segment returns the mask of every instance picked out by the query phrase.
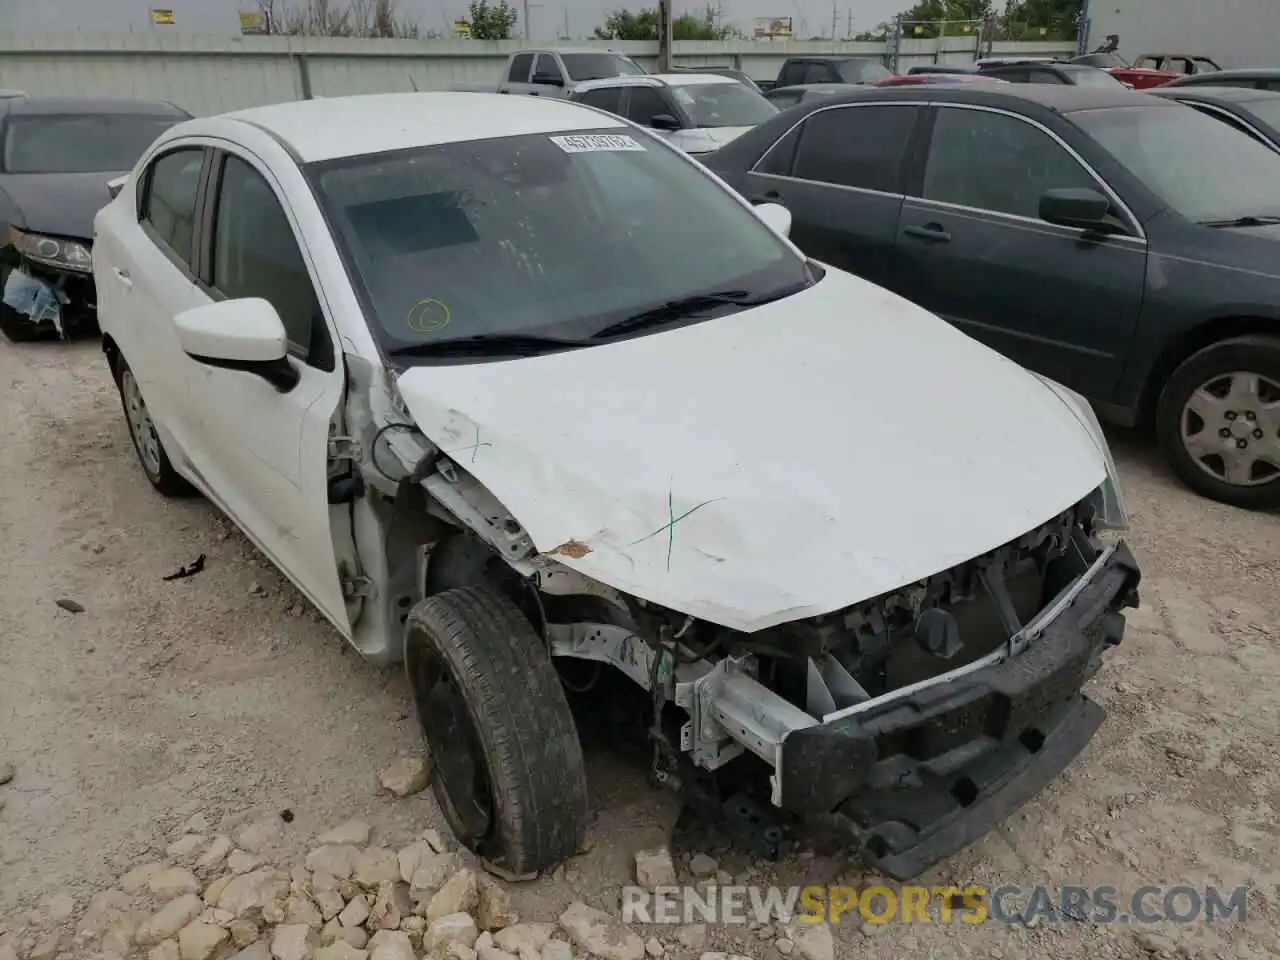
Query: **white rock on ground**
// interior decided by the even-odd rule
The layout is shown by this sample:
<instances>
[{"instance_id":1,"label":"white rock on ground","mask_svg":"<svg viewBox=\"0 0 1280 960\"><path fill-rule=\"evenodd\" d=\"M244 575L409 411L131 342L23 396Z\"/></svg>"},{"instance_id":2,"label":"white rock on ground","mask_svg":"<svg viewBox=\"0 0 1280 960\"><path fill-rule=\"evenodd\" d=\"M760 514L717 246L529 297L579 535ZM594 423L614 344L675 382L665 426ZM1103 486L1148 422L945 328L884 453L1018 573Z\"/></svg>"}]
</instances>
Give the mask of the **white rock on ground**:
<instances>
[{"instance_id":1,"label":"white rock on ground","mask_svg":"<svg viewBox=\"0 0 1280 960\"><path fill-rule=\"evenodd\" d=\"M360 852L355 861L353 873L357 883L369 889L375 889L384 883L393 882L401 879L398 859L395 852L387 848L371 847Z\"/></svg>"},{"instance_id":2,"label":"white rock on ground","mask_svg":"<svg viewBox=\"0 0 1280 960\"><path fill-rule=\"evenodd\" d=\"M265 864L262 856L238 849L234 849L229 855L226 862L227 868L235 875L241 875L252 872Z\"/></svg>"},{"instance_id":3,"label":"white rock on ground","mask_svg":"<svg viewBox=\"0 0 1280 960\"><path fill-rule=\"evenodd\" d=\"M796 922L786 925L786 936L795 946L794 955L805 960L835 960L835 947L832 933L828 924L824 922L816 923Z\"/></svg>"},{"instance_id":4,"label":"white rock on ground","mask_svg":"<svg viewBox=\"0 0 1280 960\"><path fill-rule=\"evenodd\" d=\"M429 781L428 766L424 757L407 757L396 761L379 772L378 779L382 788L398 797L402 797L418 793L426 787Z\"/></svg>"},{"instance_id":5,"label":"white rock on ground","mask_svg":"<svg viewBox=\"0 0 1280 960\"><path fill-rule=\"evenodd\" d=\"M315 841L321 845L354 845L361 846L368 843L372 832L371 825L359 819L351 819L328 830L318 836Z\"/></svg>"},{"instance_id":6,"label":"white rock on ground","mask_svg":"<svg viewBox=\"0 0 1280 960\"><path fill-rule=\"evenodd\" d=\"M234 847L229 837L216 837L197 860L195 866L196 872L210 870L220 865Z\"/></svg>"},{"instance_id":7,"label":"white rock on ground","mask_svg":"<svg viewBox=\"0 0 1280 960\"><path fill-rule=\"evenodd\" d=\"M370 915L370 905L364 894L357 894L340 913L338 919L343 926L356 927L363 925Z\"/></svg>"},{"instance_id":8,"label":"white rock on ground","mask_svg":"<svg viewBox=\"0 0 1280 960\"><path fill-rule=\"evenodd\" d=\"M298 924L287 924L277 926L272 937L270 951L275 960L307 960L312 955L318 940L315 932L309 926Z\"/></svg>"},{"instance_id":9,"label":"white rock on ground","mask_svg":"<svg viewBox=\"0 0 1280 960\"><path fill-rule=\"evenodd\" d=\"M494 931L503 929L517 923L519 918L512 904L509 893L497 880L487 874L479 874L478 881L479 902L476 912L477 925L483 931Z\"/></svg>"},{"instance_id":10,"label":"white rock on ground","mask_svg":"<svg viewBox=\"0 0 1280 960\"><path fill-rule=\"evenodd\" d=\"M246 949L252 945L258 940L259 932L258 926L251 918L241 917L232 920L227 926L233 943L239 948ZM269 956L269 951L264 943L263 948Z\"/></svg>"},{"instance_id":11,"label":"white rock on ground","mask_svg":"<svg viewBox=\"0 0 1280 960\"><path fill-rule=\"evenodd\" d=\"M707 925L703 924L689 924L680 926L676 932L676 939L683 946L692 950L700 949L706 945L708 937Z\"/></svg>"},{"instance_id":12,"label":"white rock on ground","mask_svg":"<svg viewBox=\"0 0 1280 960\"><path fill-rule=\"evenodd\" d=\"M171 867L160 870L153 874L147 882L146 887L154 896L165 900L172 899L187 893L197 893L200 889L200 883L194 874L185 868L177 867Z\"/></svg>"},{"instance_id":13,"label":"white rock on ground","mask_svg":"<svg viewBox=\"0 0 1280 960\"><path fill-rule=\"evenodd\" d=\"M555 940L550 940L543 947L540 956L540 960L573 960L570 944L563 941Z\"/></svg>"},{"instance_id":14,"label":"white rock on ground","mask_svg":"<svg viewBox=\"0 0 1280 960\"><path fill-rule=\"evenodd\" d=\"M475 871L465 868L457 873L440 888L427 904L424 915L430 923L444 916L460 913L472 913L479 905L479 892L478 879Z\"/></svg>"},{"instance_id":15,"label":"white rock on ground","mask_svg":"<svg viewBox=\"0 0 1280 960\"><path fill-rule=\"evenodd\" d=\"M317 951L315 955L315 960L366 960L369 955L366 950L357 948L343 940L339 939L332 944Z\"/></svg>"},{"instance_id":16,"label":"white rock on ground","mask_svg":"<svg viewBox=\"0 0 1280 960\"><path fill-rule=\"evenodd\" d=\"M460 943L471 948L479 935L473 918L468 913L457 913L442 917L431 923L423 937L424 950L429 954L444 950L454 943Z\"/></svg>"},{"instance_id":17,"label":"white rock on ground","mask_svg":"<svg viewBox=\"0 0 1280 960\"><path fill-rule=\"evenodd\" d=\"M181 960L208 960L229 938L229 932L221 926L196 921L189 924L179 932L178 939Z\"/></svg>"},{"instance_id":18,"label":"white rock on ground","mask_svg":"<svg viewBox=\"0 0 1280 960\"><path fill-rule=\"evenodd\" d=\"M178 942L172 939L168 939L153 947L148 953L148 960L180 960L180 948Z\"/></svg>"},{"instance_id":19,"label":"white rock on ground","mask_svg":"<svg viewBox=\"0 0 1280 960\"><path fill-rule=\"evenodd\" d=\"M236 846L252 853L258 853L262 852L281 835L280 821L275 818L265 818L243 826L234 835L234 841Z\"/></svg>"},{"instance_id":20,"label":"white rock on ground","mask_svg":"<svg viewBox=\"0 0 1280 960\"><path fill-rule=\"evenodd\" d=\"M232 877L221 891L214 905L238 916L253 908L262 906L267 887L275 880L274 871L265 868L244 875Z\"/></svg>"},{"instance_id":21,"label":"white rock on ground","mask_svg":"<svg viewBox=\"0 0 1280 960\"><path fill-rule=\"evenodd\" d=\"M134 938L137 944L144 947L154 946L165 940L176 936L179 931L202 913L204 905L200 898L193 893L183 895L171 901L144 921L138 928Z\"/></svg>"},{"instance_id":22,"label":"white rock on ground","mask_svg":"<svg viewBox=\"0 0 1280 960\"><path fill-rule=\"evenodd\" d=\"M204 844L204 837L197 834L187 834L170 844L166 849L166 855L173 859L181 859L191 855Z\"/></svg>"},{"instance_id":23,"label":"white rock on ground","mask_svg":"<svg viewBox=\"0 0 1280 960\"><path fill-rule=\"evenodd\" d=\"M396 881L381 884L371 910L369 924L380 929L390 930L401 928L404 920L412 913L413 907L408 884Z\"/></svg>"},{"instance_id":24,"label":"white rock on ground","mask_svg":"<svg viewBox=\"0 0 1280 960\"><path fill-rule=\"evenodd\" d=\"M312 897L321 914L323 920L328 921L336 917L345 907L345 902L340 893L335 889L325 889L313 889Z\"/></svg>"},{"instance_id":25,"label":"white rock on ground","mask_svg":"<svg viewBox=\"0 0 1280 960\"><path fill-rule=\"evenodd\" d=\"M610 915L578 901L574 901L560 916L560 924L579 948L603 960L642 960L645 953L644 942L640 937Z\"/></svg>"},{"instance_id":26,"label":"white rock on ground","mask_svg":"<svg viewBox=\"0 0 1280 960\"><path fill-rule=\"evenodd\" d=\"M372 937L369 942L370 960L417 960L414 949L408 934L401 931L380 931Z\"/></svg>"},{"instance_id":27,"label":"white rock on ground","mask_svg":"<svg viewBox=\"0 0 1280 960\"><path fill-rule=\"evenodd\" d=\"M256 941L247 945L239 952L233 955L229 960L272 960L270 951L268 945L263 941Z\"/></svg>"},{"instance_id":28,"label":"white rock on ground","mask_svg":"<svg viewBox=\"0 0 1280 960\"><path fill-rule=\"evenodd\" d=\"M48 933L40 937L28 955L28 960L54 960L63 944L61 936L57 931Z\"/></svg>"},{"instance_id":29,"label":"white rock on ground","mask_svg":"<svg viewBox=\"0 0 1280 960\"><path fill-rule=\"evenodd\" d=\"M670 852L665 846L654 850L640 851L635 856L635 867L637 884L651 891L661 886L675 886L677 882L675 867Z\"/></svg>"},{"instance_id":30,"label":"white rock on ground","mask_svg":"<svg viewBox=\"0 0 1280 960\"><path fill-rule=\"evenodd\" d=\"M702 853L695 854L690 862L690 870L695 877L702 878L710 877L715 875L719 868L717 861L707 855Z\"/></svg>"},{"instance_id":31,"label":"white rock on ground","mask_svg":"<svg viewBox=\"0 0 1280 960\"><path fill-rule=\"evenodd\" d=\"M551 923L535 922L522 922L492 934L492 940L500 949L509 953L520 954L527 952L537 955L556 932L556 925Z\"/></svg>"},{"instance_id":32,"label":"white rock on ground","mask_svg":"<svg viewBox=\"0 0 1280 960\"><path fill-rule=\"evenodd\" d=\"M305 862L306 868L314 872L328 874L339 879L347 879L352 876L359 854L358 848L348 845L325 845L312 850L307 856Z\"/></svg>"},{"instance_id":33,"label":"white rock on ground","mask_svg":"<svg viewBox=\"0 0 1280 960\"><path fill-rule=\"evenodd\" d=\"M165 868L164 864L157 862L147 862L139 865L131 869L120 878L120 887L126 894L135 895L144 889L151 877Z\"/></svg>"},{"instance_id":34,"label":"white rock on ground","mask_svg":"<svg viewBox=\"0 0 1280 960\"><path fill-rule=\"evenodd\" d=\"M744 955L722 952L710 952L702 954L699 960L752 960L752 958Z\"/></svg>"},{"instance_id":35,"label":"white rock on ground","mask_svg":"<svg viewBox=\"0 0 1280 960\"><path fill-rule=\"evenodd\" d=\"M462 867L461 857L454 853L426 855L418 862L409 882L411 895L415 902L424 902L429 900L440 887Z\"/></svg>"},{"instance_id":36,"label":"white rock on ground","mask_svg":"<svg viewBox=\"0 0 1280 960\"><path fill-rule=\"evenodd\" d=\"M130 911L131 898L121 890L109 889L95 894L91 899L77 929L80 934L88 938L101 937L121 917Z\"/></svg>"}]
</instances>

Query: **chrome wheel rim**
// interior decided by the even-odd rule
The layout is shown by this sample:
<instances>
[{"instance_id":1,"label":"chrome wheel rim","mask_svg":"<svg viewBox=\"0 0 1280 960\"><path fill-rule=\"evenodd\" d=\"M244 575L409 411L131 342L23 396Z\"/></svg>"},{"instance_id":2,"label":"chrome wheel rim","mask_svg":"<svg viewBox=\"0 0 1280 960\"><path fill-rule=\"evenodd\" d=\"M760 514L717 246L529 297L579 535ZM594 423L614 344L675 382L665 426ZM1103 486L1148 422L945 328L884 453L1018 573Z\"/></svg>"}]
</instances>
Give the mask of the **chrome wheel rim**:
<instances>
[{"instance_id":1,"label":"chrome wheel rim","mask_svg":"<svg viewBox=\"0 0 1280 960\"><path fill-rule=\"evenodd\" d=\"M144 467L151 476L159 476L161 469L161 451L159 439L137 384L130 371L125 370L121 378L121 384L127 421Z\"/></svg>"},{"instance_id":2,"label":"chrome wheel rim","mask_svg":"<svg viewBox=\"0 0 1280 960\"><path fill-rule=\"evenodd\" d=\"M1193 392L1182 410L1180 430L1183 447L1199 468L1221 482L1240 487L1255 487L1280 479L1280 382L1251 371L1236 371L1211 378Z\"/></svg>"}]
</instances>

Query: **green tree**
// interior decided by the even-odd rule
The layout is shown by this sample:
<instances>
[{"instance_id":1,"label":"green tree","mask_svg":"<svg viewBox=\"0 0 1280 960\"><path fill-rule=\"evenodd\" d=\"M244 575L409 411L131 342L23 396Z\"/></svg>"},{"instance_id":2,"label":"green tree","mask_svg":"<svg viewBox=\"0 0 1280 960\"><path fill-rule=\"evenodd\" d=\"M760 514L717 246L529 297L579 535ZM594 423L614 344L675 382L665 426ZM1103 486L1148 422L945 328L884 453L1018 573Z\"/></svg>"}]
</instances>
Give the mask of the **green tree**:
<instances>
[{"instance_id":1,"label":"green tree","mask_svg":"<svg viewBox=\"0 0 1280 960\"><path fill-rule=\"evenodd\" d=\"M496 0L495 4L487 0L471 0L469 7L470 18L470 35L472 39L489 40L505 40L511 38L512 31L518 20L518 11L505 0Z\"/></svg>"},{"instance_id":2,"label":"green tree","mask_svg":"<svg viewBox=\"0 0 1280 960\"><path fill-rule=\"evenodd\" d=\"M946 32L950 35L958 35L964 22L972 26L973 22L986 20L993 13L991 0L922 0L902 14L905 33L908 38L937 37Z\"/></svg>"},{"instance_id":3,"label":"green tree","mask_svg":"<svg viewBox=\"0 0 1280 960\"><path fill-rule=\"evenodd\" d=\"M607 17L604 24L594 29L594 34L597 39L618 40L655 41L659 39L659 12L657 8L643 8L634 13L626 8L612 11ZM708 6L699 14L683 14L672 21L672 40L724 40L740 34L732 26L719 24L715 7Z\"/></svg>"}]
</instances>

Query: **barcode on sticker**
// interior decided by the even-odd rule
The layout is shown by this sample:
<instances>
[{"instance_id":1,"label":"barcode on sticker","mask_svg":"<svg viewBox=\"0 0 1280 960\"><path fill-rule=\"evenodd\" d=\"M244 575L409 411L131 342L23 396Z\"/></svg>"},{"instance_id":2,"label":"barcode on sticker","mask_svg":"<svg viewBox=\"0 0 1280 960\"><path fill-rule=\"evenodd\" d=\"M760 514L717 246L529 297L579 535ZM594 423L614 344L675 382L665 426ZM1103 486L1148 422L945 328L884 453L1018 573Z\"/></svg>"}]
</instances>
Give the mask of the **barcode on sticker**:
<instances>
[{"instance_id":1,"label":"barcode on sticker","mask_svg":"<svg viewBox=\"0 0 1280 960\"><path fill-rule=\"evenodd\" d=\"M552 136L549 139L567 153L573 153L607 151L645 151L645 147L629 136L623 135L585 134L581 135Z\"/></svg>"}]
</instances>

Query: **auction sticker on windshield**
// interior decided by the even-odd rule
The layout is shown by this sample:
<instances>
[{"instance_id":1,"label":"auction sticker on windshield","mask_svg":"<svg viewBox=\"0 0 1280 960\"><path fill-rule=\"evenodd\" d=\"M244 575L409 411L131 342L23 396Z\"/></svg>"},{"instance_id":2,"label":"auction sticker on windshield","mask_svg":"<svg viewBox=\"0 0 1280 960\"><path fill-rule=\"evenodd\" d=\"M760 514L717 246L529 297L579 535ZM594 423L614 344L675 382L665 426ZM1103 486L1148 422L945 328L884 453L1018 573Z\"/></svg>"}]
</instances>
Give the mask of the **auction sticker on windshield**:
<instances>
[{"instance_id":1,"label":"auction sticker on windshield","mask_svg":"<svg viewBox=\"0 0 1280 960\"><path fill-rule=\"evenodd\" d=\"M624 135L584 134L582 135L552 136L550 140L567 153L630 151L645 151L645 147L629 136Z\"/></svg>"}]
</instances>

